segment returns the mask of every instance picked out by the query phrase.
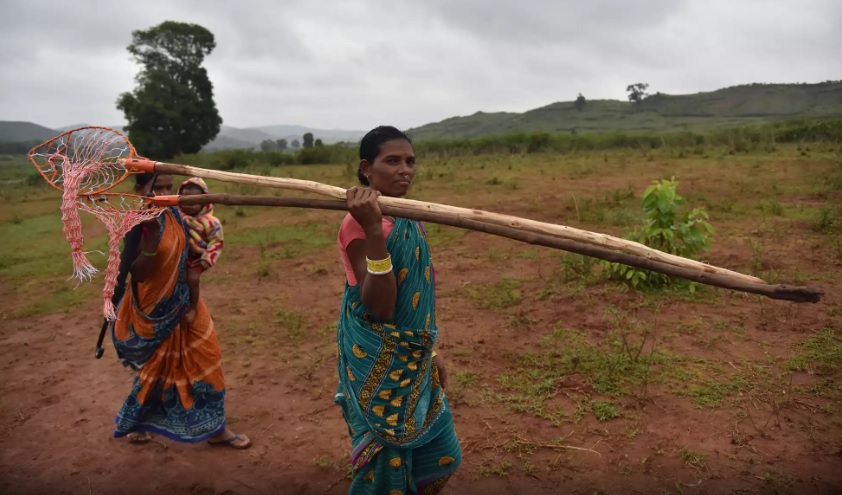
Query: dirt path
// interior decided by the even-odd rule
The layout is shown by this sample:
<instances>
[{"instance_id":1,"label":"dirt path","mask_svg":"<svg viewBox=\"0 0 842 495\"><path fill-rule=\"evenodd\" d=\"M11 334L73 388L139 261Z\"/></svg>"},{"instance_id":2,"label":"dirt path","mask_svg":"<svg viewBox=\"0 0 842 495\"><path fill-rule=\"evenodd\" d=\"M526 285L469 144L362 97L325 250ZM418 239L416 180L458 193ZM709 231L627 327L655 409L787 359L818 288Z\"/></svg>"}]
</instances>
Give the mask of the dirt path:
<instances>
[{"instance_id":1,"label":"dirt path","mask_svg":"<svg viewBox=\"0 0 842 495\"><path fill-rule=\"evenodd\" d=\"M725 190L702 179L727 175L687 166L687 180L696 195L707 194L720 231L709 262L746 271L750 267L804 280L828 291L821 305L792 305L713 290L691 298L678 295L643 296L591 278L589 271L554 252L480 234L430 229L439 283L437 298L442 354L452 380L448 391L465 462L443 492L449 494L653 493L657 494L842 493L842 394L839 383L842 298L837 289L842 267L831 263L832 249L796 210L758 222L759 215L724 215L750 191L763 185L735 172ZM0 332L0 494L194 493L199 494L346 494L350 441L338 410L331 403L336 384L332 340L343 276L333 243L297 253L305 241L286 241L284 228L321 236L320 226L337 226L337 214L315 212L279 217L274 211L232 217L233 232L254 237L226 249L224 261L203 280L203 290L219 331L228 391L226 407L231 429L247 433L256 444L246 451L169 442L134 445L112 438L113 419L131 386L131 373L117 362L110 342L101 361L92 356L101 320L96 299L66 314L2 319ZM545 179L522 182L504 203L492 185L473 195L469 204L536 219L567 222L579 215L597 231L617 232L623 205L605 206L593 191L623 191L628 185L645 186L648 175L568 177L548 165ZM637 363L614 362L621 335L650 360L653 380L641 380ZM0 315L22 306L13 285L0 278ZM472 189L483 172L459 169ZM780 175L788 169L770 161L769 169ZM635 208L638 200L619 198ZM609 388L622 381L623 391Z\"/></svg>"},{"instance_id":2,"label":"dirt path","mask_svg":"<svg viewBox=\"0 0 842 495\"><path fill-rule=\"evenodd\" d=\"M329 327L334 318L331 306L338 290L329 283L315 284L309 266L316 257L286 261L280 275L259 282L208 284L207 296L218 317L226 361L228 388L227 408L232 428L249 434L256 442L252 450L240 451L168 442L134 446L111 438L113 417L130 386L131 374L117 363L110 343L102 360L93 359L98 307L93 303L75 313L4 321L0 346L0 368L6 380L2 382L1 492L6 493L245 493L339 494L347 492L346 466L349 445L341 418L330 402L335 385L329 332L274 344L270 352L248 343L249 332L234 333L233 328L251 327L258 342L279 331L257 308L272 300L272 307L308 307L320 317L307 328ZM771 413L760 408L751 416L735 416L734 410L700 409L654 385L646 398L624 397L620 402L625 418L603 424L591 418L550 428L545 420L480 399L484 387L494 387L495 377L510 366L505 353L526 352L541 345L539 336L509 328L504 317L472 308L459 294L476 259L449 255L442 263L441 311L444 336L442 350L453 371L468 370L478 378L474 387L452 392L457 430L466 456L463 468L444 493L557 493L560 485L568 493L625 493L629 486L644 494L666 490L687 493L783 492L828 493L842 484L840 438L816 438L839 430L838 419L811 416L810 404ZM592 300L581 299L562 306L525 298L532 329L548 327L557 321L573 321L596 333L605 332L606 319L589 310ZM576 394L588 391L587 380L574 374L565 378L553 402L561 409L576 410ZM706 353L737 364L751 356L753 345L750 340L732 345L712 345ZM777 317L810 325L821 316L811 308L779 305ZM754 318L758 311L743 303L708 310L713 315ZM764 332L762 339L773 349L791 342L792 332ZM628 304L634 296L602 293L602 304ZM661 310L663 318L683 310L680 302ZM540 262L522 262L519 268L540 272ZM261 322L255 328L237 319L237 314ZM333 280L334 268L316 277ZM804 431L805 420L817 430ZM567 447L555 445L561 437Z\"/></svg>"}]
</instances>

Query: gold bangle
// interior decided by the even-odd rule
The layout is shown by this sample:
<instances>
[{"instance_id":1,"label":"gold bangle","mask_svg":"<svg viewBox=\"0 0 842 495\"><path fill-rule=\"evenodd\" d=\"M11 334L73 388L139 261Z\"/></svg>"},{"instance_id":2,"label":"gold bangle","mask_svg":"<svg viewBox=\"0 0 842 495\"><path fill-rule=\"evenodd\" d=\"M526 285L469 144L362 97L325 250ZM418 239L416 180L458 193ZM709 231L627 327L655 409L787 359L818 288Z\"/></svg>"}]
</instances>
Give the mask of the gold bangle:
<instances>
[{"instance_id":1,"label":"gold bangle","mask_svg":"<svg viewBox=\"0 0 842 495\"><path fill-rule=\"evenodd\" d=\"M380 260L372 260L366 257L368 271L372 273L388 273L392 268L391 256L389 254L386 259Z\"/></svg>"}]
</instances>

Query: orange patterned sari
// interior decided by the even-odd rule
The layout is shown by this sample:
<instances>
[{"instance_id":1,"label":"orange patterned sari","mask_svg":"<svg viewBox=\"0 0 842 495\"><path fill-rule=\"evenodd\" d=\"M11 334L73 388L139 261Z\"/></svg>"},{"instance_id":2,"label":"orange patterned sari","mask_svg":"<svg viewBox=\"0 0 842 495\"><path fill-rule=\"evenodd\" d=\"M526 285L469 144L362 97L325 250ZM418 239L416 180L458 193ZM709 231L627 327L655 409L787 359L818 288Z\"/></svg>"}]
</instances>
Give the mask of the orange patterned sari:
<instances>
[{"instance_id":1,"label":"orange patterned sari","mask_svg":"<svg viewBox=\"0 0 842 495\"><path fill-rule=\"evenodd\" d=\"M116 417L115 437L122 437L131 432L152 432L182 442L198 442L218 434L225 428L224 402L225 390L222 368L222 356L213 321L204 303L200 298L195 321L189 325L182 320L190 301L186 280L187 237L177 209L169 209L161 215L161 238L152 275L146 281L130 284L119 306L118 317L112 331L113 343L122 362L136 371L132 390Z\"/></svg>"}]
</instances>

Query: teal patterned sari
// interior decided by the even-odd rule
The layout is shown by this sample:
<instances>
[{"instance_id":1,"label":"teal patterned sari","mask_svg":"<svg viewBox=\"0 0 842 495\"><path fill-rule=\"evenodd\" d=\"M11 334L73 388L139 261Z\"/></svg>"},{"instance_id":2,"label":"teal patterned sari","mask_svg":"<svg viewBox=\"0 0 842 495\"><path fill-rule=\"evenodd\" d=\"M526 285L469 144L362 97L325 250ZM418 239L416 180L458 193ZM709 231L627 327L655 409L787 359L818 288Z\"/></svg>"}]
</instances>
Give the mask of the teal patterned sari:
<instances>
[{"instance_id":1,"label":"teal patterned sari","mask_svg":"<svg viewBox=\"0 0 842 495\"><path fill-rule=\"evenodd\" d=\"M346 281L337 333L339 384L334 402L340 405L351 436L354 477L350 493L404 495L419 493L437 493L460 464L461 452L453 427L451 412L432 359L438 333L435 321L435 278L425 232L417 221L398 218L385 244L391 256L397 284L396 307L392 321L381 321L369 313L362 301L358 286L350 286Z\"/></svg>"}]
</instances>

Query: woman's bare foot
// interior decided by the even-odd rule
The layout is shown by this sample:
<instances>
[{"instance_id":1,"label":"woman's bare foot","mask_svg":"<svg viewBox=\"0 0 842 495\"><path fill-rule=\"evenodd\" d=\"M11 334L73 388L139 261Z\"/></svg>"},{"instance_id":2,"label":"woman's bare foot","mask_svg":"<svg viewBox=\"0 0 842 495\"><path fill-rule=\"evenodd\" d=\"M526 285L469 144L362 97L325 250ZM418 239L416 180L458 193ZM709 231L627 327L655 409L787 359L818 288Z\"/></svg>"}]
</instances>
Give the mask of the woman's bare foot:
<instances>
[{"instance_id":1,"label":"woman's bare foot","mask_svg":"<svg viewBox=\"0 0 842 495\"><path fill-rule=\"evenodd\" d=\"M238 449L245 449L251 447L251 441L245 434L235 434L226 428L223 432L207 441L209 444L217 446L229 446Z\"/></svg>"}]
</instances>

